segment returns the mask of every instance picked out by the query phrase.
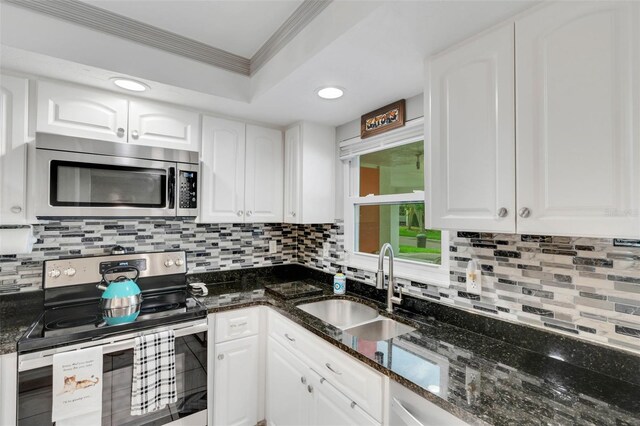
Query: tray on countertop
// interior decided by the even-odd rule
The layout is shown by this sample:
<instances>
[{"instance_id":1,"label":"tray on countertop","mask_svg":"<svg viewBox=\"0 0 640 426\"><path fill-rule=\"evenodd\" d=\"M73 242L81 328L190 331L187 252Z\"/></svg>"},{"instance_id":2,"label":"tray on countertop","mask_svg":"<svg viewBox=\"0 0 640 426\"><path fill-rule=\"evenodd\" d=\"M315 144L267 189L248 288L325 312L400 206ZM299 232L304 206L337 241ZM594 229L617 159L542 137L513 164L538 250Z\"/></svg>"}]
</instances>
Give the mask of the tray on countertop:
<instances>
[{"instance_id":1,"label":"tray on countertop","mask_svg":"<svg viewBox=\"0 0 640 426\"><path fill-rule=\"evenodd\" d=\"M323 293L323 289L322 288L303 281L293 281L291 282L272 284L266 284L264 289L268 292L285 299L291 299L310 296L319 295Z\"/></svg>"}]
</instances>

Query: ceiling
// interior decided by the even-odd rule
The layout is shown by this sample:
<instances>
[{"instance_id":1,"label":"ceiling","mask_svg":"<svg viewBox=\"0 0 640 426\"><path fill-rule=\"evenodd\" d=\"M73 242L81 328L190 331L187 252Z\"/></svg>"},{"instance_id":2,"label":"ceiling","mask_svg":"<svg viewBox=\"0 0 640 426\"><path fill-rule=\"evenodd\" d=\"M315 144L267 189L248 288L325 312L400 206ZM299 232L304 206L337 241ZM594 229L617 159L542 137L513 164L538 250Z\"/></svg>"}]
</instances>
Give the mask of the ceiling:
<instances>
[{"instance_id":1,"label":"ceiling","mask_svg":"<svg viewBox=\"0 0 640 426\"><path fill-rule=\"evenodd\" d=\"M115 90L108 78L117 75L131 76L147 83L151 88L143 97L185 105L219 115L282 127L302 119L337 126L388 103L419 94L424 90L424 59L506 19L532 6L532 1L335 1L327 5L255 73L243 75L146 45L77 25L6 3L0 3L0 66L7 71L77 82L91 86ZM275 1L179 1L149 0L125 1L85 0L93 5L106 8L203 42L210 43L217 48L247 56L254 54L271 32L301 2ZM323 85L336 85L345 88L345 97L334 101L326 101L316 97L315 90ZM211 28L206 25L210 13L220 13L213 18Z\"/></svg>"},{"instance_id":2,"label":"ceiling","mask_svg":"<svg viewBox=\"0 0 640 426\"><path fill-rule=\"evenodd\" d=\"M251 58L269 38L303 2L302 0L274 1L214 1L192 0L80 0L83 2L198 41L227 51L246 58Z\"/></svg>"}]
</instances>

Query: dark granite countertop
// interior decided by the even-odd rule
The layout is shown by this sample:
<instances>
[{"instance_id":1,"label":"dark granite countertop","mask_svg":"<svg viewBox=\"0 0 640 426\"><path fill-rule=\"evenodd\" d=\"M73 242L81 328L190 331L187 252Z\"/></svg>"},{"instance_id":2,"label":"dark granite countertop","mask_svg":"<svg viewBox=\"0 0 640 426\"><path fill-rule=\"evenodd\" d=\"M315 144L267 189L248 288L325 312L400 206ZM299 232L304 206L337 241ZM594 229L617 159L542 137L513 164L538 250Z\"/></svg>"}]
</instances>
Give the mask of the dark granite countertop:
<instances>
[{"instance_id":1,"label":"dark granite countertop","mask_svg":"<svg viewBox=\"0 0 640 426\"><path fill-rule=\"evenodd\" d=\"M522 425L581 425L585 424L606 425L640 425L640 386L620 380L472 332L398 308L392 318L413 326L417 330L385 341L368 341L355 337L296 308L298 304L337 297L362 302L378 309L385 316L383 305L357 295L333 296L330 285L309 279L304 281L324 288L324 295L285 301L264 291L264 279L250 281L235 281L208 285L209 295L201 298L211 313L252 306L267 305L308 330L427 399L471 424ZM480 380L470 384L467 378L475 375ZM285 282L286 279L270 278L267 282Z\"/></svg>"},{"instance_id":2,"label":"dark granite countertop","mask_svg":"<svg viewBox=\"0 0 640 426\"><path fill-rule=\"evenodd\" d=\"M289 300L281 299L265 291L265 285L299 280L297 276L276 276L266 269L247 278L235 280L235 274L217 273L215 277L204 274L189 276L189 281L203 281L208 283L209 295L201 298L210 313L261 305L268 306L335 346L471 424L522 425L640 425L640 387L635 377L627 381L585 368L512 344L419 314L414 310L396 309L392 318L413 326L416 330L386 341L368 341L355 337L296 308L297 304L337 297L361 302L376 308L384 315L384 306L365 293L348 293L344 296L334 296L326 279L319 281L307 277L301 281L323 288L323 295ZM0 354L15 352L17 341L42 309L42 291L0 296ZM467 377L479 377L479 381L469 384ZM636 363L624 368L632 371Z\"/></svg>"}]
</instances>

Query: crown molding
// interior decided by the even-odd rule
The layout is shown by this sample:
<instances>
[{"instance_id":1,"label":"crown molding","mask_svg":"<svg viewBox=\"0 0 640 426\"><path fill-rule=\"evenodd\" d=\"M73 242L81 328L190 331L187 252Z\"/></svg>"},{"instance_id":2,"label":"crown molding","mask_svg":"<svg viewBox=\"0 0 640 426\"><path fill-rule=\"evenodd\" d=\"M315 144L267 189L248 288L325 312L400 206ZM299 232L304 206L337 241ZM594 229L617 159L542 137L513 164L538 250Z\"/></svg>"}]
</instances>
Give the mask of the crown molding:
<instances>
[{"instance_id":1,"label":"crown molding","mask_svg":"<svg viewBox=\"0 0 640 426\"><path fill-rule=\"evenodd\" d=\"M100 8L77 0L1 0L4 2L99 31L204 63L236 73L249 76L257 71L274 56L323 10L334 0L305 0L292 14L260 48L251 59L246 58L212 46Z\"/></svg>"},{"instance_id":2,"label":"crown molding","mask_svg":"<svg viewBox=\"0 0 640 426\"><path fill-rule=\"evenodd\" d=\"M250 61L250 74L254 74L281 50L317 16L327 7L331 4L333 0L305 0L276 31L260 48L252 57Z\"/></svg>"}]
</instances>

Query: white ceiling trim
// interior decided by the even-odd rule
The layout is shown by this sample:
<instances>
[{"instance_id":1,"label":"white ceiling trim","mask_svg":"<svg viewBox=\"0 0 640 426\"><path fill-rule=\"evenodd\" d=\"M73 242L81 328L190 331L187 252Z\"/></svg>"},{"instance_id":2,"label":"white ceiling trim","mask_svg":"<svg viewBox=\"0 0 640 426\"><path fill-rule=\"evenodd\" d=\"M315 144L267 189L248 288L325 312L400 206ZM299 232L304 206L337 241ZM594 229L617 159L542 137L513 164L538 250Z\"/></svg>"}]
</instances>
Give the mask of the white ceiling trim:
<instances>
[{"instance_id":1,"label":"white ceiling trim","mask_svg":"<svg viewBox=\"0 0 640 426\"><path fill-rule=\"evenodd\" d=\"M251 59L246 58L192 39L127 17L77 0L1 0L8 3L109 34L169 52L233 72L248 76L256 72L274 56L323 10L334 0L305 0L262 46Z\"/></svg>"},{"instance_id":2,"label":"white ceiling trim","mask_svg":"<svg viewBox=\"0 0 640 426\"><path fill-rule=\"evenodd\" d=\"M320 13L334 0L305 0L292 14L261 47L253 56L250 61L250 73L254 74L286 45Z\"/></svg>"}]
</instances>

